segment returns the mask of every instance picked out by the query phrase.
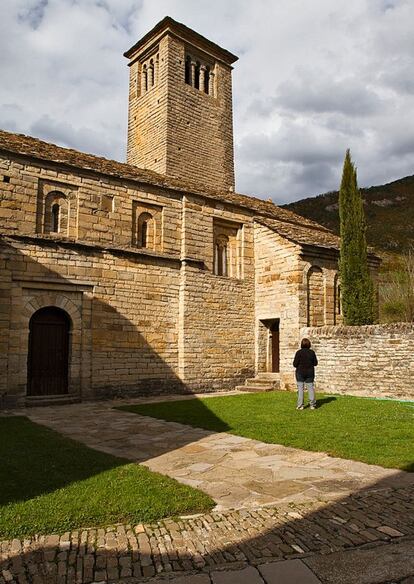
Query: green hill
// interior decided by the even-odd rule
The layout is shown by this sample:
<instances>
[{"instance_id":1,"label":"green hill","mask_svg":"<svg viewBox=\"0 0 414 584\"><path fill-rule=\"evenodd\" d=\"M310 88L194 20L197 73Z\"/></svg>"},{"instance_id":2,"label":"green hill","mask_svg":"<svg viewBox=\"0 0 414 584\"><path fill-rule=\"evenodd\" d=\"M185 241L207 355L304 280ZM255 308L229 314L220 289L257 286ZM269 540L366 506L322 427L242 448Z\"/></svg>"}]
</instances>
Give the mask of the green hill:
<instances>
[{"instance_id":1,"label":"green hill","mask_svg":"<svg viewBox=\"0 0 414 584\"><path fill-rule=\"evenodd\" d=\"M414 245L414 175L383 185L360 189L364 200L367 223L367 243L380 251L399 253ZM308 198L282 206L304 217L314 220L339 234L338 192L334 191L314 197Z\"/></svg>"}]
</instances>

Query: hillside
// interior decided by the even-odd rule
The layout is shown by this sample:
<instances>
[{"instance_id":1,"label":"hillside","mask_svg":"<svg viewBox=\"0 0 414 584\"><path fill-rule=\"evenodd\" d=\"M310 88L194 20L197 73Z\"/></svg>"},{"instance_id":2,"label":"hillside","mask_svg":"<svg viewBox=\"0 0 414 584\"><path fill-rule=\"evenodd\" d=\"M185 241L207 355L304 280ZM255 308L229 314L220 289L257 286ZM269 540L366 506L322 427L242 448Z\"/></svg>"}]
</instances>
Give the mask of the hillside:
<instances>
[{"instance_id":1,"label":"hillside","mask_svg":"<svg viewBox=\"0 0 414 584\"><path fill-rule=\"evenodd\" d=\"M384 185L361 189L364 200L367 223L367 237L368 243L377 249L388 252L400 252L414 244L414 175ZM335 191L281 206L307 218L314 220L339 234L338 192Z\"/></svg>"}]
</instances>

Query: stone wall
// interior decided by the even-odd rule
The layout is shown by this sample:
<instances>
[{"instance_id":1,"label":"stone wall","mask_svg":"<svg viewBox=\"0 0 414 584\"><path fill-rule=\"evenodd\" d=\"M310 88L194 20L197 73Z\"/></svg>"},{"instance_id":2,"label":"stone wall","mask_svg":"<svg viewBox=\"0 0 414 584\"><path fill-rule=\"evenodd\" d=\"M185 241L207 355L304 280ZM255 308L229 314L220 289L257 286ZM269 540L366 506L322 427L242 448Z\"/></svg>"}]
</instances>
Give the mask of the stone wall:
<instances>
[{"instance_id":1,"label":"stone wall","mask_svg":"<svg viewBox=\"0 0 414 584\"><path fill-rule=\"evenodd\" d=\"M71 242L32 241L28 238L9 238L1 240L0 257L5 266L2 272L2 310L7 316L2 323L2 338L8 359L2 375L2 390L23 399L26 393L28 343L30 318L39 308L56 305L67 313L71 321L69 361L69 393L87 398L182 389L178 368L178 327L177 322L180 275L178 261L156 260L135 253L126 254L92 247L88 249Z\"/></svg>"},{"instance_id":2,"label":"stone wall","mask_svg":"<svg viewBox=\"0 0 414 584\"><path fill-rule=\"evenodd\" d=\"M55 306L64 310L71 320L69 376L69 393L87 398L150 392L207 390L233 387L254 374L254 273L253 218L251 212L200 197L174 193L167 190L103 176L83 170L70 170L62 166L14 157L0 159L0 170L10 181L0 181L1 208L0 223L0 392L23 401L26 394L29 327L30 318L40 307ZM216 220L232 226L238 231L240 252L237 277L220 277L213 274L214 227ZM156 249L143 249L134 244L134 213L151 210L157 223ZM45 208L56 190L67 204L64 209L67 215L63 231L45 232L48 216Z\"/></svg>"},{"instance_id":3,"label":"stone wall","mask_svg":"<svg viewBox=\"0 0 414 584\"><path fill-rule=\"evenodd\" d=\"M275 319L279 319L281 385L281 389L287 389L291 383L291 354L295 349L299 324L299 288L303 278L302 269L299 262L299 247L293 243L287 241L264 225L255 224L255 283L256 340L256 368L259 373L271 371L271 367L269 351L270 333L267 323Z\"/></svg>"},{"instance_id":4,"label":"stone wall","mask_svg":"<svg viewBox=\"0 0 414 584\"><path fill-rule=\"evenodd\" d=\"M414 399L414 360L413 356L414 338L414 323L390 324L352 327L348 326L327 326L319 328L302 328L301 337L309 337L316 352L319 362L316 372L317 389L331 393L339 393L355 395L367 395L393 397L408 397Z\"/></svg>"},{"instance_id":5,"label":"stone wall","mask_svg":"<svg viewBox=\"0 0 414 584\"><path fill-rule=\"evenodd\" d=\"M70 171L62 166L41 164L39 161L23 162L16 156L8 158L0 156L0 172L9 177L9 182L0 181L0 227L2 232L46 235L58 239L86 240L111 246L131 247L135 238L133 233L134 213L139 206L140 212L147 210L154 215L154 204L161 214L162 236L159 248L164 253L178 258L180 254L181 203L180 197L166 190L146 185L145 187L129 181L101 176L84 170ZM69 217L67 230L52 234L45 230L45 220L47 216L46 201L51 192L61 193L67 200Z\"/></svg>"}]
</instances>

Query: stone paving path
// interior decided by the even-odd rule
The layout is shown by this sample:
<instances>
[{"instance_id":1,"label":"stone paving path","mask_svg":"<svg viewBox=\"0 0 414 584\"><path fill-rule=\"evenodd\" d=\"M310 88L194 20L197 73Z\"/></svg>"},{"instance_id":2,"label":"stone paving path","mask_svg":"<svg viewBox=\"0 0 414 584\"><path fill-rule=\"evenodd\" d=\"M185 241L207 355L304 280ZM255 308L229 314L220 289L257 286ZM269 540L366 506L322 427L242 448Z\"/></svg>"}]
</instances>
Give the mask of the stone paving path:
<instances>
[{"instance_id":1,"label":"stone paving path","mask_svg":"<svg viewBox=\"0 0 414 584\"><path fill-rule=\"evenodd\" d=\"M153 470L174 478L180 482L199 488L209 494L217 503L216 510L221 510L289 502L322 500L341 498L359 489L381 482L383 486L402 486L414 484L414 475L358 462L331 457L323 453L308 452L279 445L268 444L226 433L214 433L176 423L168 422L113 409L114 402L97 402L62 406L27 409L25 413L34 421L43 424L93 448L138 462Z\"/></svg>"},{"instance_id":2,"label":"stone paving path","mask_svg":"<svg viewBox=\"0 0 414 584\"><path fill-rule=\"evenodd\" d=\"M312 453L241 438L224 433L218 434L114 410L111 402L33 409L24 412L34 421L44 424L92 447L137 461L186 483L202 488L217 501L217 508L211 513L174 520L170 519L147 525L118 525L97 529L85 529L62 535L39 536L31 539L0 542L0 584L89 584L93 582L173 584L414 584L414 528L414 475L329 457L321 453ZM382 568L376 558L385 558Z\"/></svg>"}]
</instances>

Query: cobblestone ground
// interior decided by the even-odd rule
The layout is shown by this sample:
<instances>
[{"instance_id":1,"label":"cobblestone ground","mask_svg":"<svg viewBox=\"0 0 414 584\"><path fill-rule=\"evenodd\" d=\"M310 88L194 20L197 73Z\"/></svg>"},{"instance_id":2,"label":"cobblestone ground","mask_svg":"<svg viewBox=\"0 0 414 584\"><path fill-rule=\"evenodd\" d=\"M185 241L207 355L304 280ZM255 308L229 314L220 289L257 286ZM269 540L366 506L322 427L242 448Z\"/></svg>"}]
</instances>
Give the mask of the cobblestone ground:
<instances>
[{"instance_id":1,"label":"cobblestone ground","mask_svg":"<svg viewBox=\"0 0 414 584\"><path fill-rule=\"evenodd\" d=\"M172 580L173 584L242 584L299 582L304 584L320 582L306 566L313 558L345 550L368 549L390 542L404 542L414 549L414 488L410 487L391 489L377 485L377 489L369 489L335 502L320 502L222 512L168 520L146 525L120 525L97 529L87 529L61 535L40 536L32 539L7 541L0 543L0 584L78 584L107 581L139 582L158 575L156 582L181 574L183 578ZM289 566L309 571L300 580L274 579L275 569L270 570L269 563L278 562L279 569L284 569L283 561L297 559L296 565L289 562Z\"/></svg>"}]
</instances>

